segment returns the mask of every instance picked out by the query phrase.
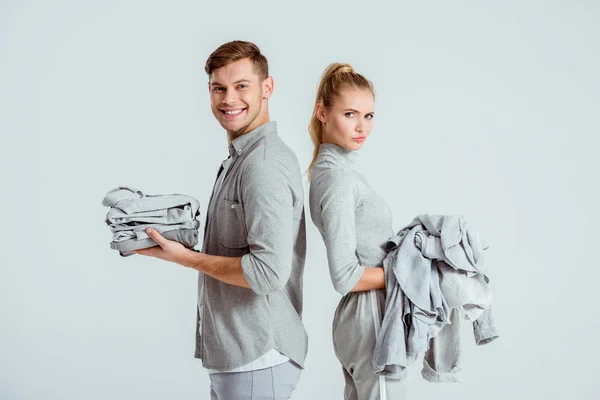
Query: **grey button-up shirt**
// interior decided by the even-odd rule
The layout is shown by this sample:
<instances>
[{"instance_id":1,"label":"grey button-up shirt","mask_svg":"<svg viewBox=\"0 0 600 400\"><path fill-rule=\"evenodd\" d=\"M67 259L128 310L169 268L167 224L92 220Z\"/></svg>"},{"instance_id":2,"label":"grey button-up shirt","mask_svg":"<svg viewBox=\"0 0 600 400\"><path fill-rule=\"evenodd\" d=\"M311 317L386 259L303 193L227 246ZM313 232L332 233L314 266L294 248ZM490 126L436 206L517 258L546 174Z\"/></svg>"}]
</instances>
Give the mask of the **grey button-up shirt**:
<instances>
[{"instance_id":1,"label":"grey button-up shirt","mask_svg":"<svg viewBox=\"0 0 600 400\"><path fill-rule=\"evenodd\" d=\"M307 335L301 320L302 306L302 285L306 246L302 177L296 156L278 135L275 122L268 122L234 140L229 146L230 156L223 164L223 168L218 176L208 209L202 253L214 255L240 257L243 273L251 289L231 285L199 273L198 319L195 357L202 358L204 367L216 370L227 370L244 365L258 358L271 349L277 350L303 367L307 349Z\"/></svg>"}]
</instances>

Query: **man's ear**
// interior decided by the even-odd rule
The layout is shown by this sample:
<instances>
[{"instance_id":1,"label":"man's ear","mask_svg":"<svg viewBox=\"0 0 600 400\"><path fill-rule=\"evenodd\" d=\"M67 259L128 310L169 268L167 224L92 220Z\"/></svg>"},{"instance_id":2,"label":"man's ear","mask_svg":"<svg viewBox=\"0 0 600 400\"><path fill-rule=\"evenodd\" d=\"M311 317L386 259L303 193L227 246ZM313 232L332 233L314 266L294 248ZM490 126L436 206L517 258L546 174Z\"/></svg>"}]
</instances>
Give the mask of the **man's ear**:
<instances>
[{"instance_id":1,"label":"man's ear","mask_svg":"<svg viewBox=\"0 0 600 400\"><path fill-rule=\"evenodd\" d=\"M262 86L263 94L263 99L269 99L271 96L273 92L274 88L274 82L273 78L270 76L263 80Z\"/></svg>"}]
</instances>

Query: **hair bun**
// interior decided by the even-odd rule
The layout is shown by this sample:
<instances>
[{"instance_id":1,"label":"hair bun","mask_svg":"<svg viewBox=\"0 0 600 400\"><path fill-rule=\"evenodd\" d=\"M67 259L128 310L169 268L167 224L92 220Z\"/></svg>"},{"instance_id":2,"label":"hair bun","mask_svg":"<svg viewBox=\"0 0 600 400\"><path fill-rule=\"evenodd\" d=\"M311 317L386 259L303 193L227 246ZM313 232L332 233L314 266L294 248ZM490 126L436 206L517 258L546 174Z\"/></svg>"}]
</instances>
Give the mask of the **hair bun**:
<instances>
[{"instance_id":1,"label":"hair bun","mask_svg":"<svg viewBox=\"0 0 600 400\"><path fill-rule=\"evenodd\" d=\"M338 65L335 72L338 73L353 73L355 72L353 68L350 64L345 64L339 64Z\"/></svg>"}]
</instances>

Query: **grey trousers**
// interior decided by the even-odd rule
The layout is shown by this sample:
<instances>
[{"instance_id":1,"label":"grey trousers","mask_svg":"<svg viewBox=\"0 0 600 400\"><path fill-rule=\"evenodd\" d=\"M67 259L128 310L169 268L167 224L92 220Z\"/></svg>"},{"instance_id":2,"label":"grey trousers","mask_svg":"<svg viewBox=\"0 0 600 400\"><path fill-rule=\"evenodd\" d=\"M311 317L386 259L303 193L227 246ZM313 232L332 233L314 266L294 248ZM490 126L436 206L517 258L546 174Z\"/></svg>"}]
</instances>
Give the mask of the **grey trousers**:
<instances>
[{"instance_id":1,"label":"grey trousers","mask_svg":"<svg viewBox=\"0 0 600 400\"><path fill-rule=\"evenodd\" d=\"M233 373L216 373L210 374L211 384L210 388L211 400L283 400L290 399L298 383L302 369L290 360L280 365L259 370Z\"/></svg>"},{"instance_id":2,"label":"grey trousers","mask_svg":"<svg viewBox=\"0 0 600 400\"><path fill-rule=\"evenodd\" d=\"M371 291L353 292L343 297L336 310L333 326L333 338L336 355L341 363L345 381L344 400L405 400L407 397L406 382L375 375L372 360L377 334L381 325L385 301L385 290L372 290Z\"/></svg>"}]
</instances>

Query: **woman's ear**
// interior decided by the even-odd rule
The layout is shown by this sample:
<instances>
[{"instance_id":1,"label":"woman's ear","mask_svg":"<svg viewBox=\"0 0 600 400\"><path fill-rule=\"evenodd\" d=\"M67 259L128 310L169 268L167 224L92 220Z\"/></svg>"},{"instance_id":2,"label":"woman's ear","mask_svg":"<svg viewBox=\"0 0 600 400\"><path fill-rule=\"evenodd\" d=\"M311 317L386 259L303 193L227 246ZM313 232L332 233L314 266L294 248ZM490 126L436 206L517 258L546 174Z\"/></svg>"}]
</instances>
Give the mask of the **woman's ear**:
<instances>
[{"instance_id":1,"label":"woman's ear","mask_svg":"<svg viewBox=\"0 0 600 400\"><path fill-rule=\"evenodd\" d=\"M325 123L326 123L327 119L327 115L326 110L322 103L318 103L316 107L316 115L320 122Z\"/></svg>"}]
</instances>

